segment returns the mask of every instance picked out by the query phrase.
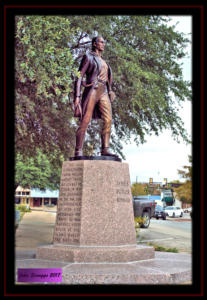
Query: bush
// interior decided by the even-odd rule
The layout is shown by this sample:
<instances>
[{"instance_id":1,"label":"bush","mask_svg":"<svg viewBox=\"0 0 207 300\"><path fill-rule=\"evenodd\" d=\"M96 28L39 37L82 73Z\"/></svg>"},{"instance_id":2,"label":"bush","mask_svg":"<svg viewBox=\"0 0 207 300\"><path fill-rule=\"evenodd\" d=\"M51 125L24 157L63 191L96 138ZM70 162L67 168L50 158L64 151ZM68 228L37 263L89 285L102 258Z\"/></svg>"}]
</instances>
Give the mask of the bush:
<instances>
[{"instance_id":1,"label":"bush","mask_svg":"<svg viewBox=\"0 0 207 300\"><path fill-rule=\"evenodd\" d=\"M31 212L31 210L28 205L18 204L20 205L16 205L15 209L18 210L20 210L22 212Z\"/></svg>"},{"instance_id":2,"label":"bush","mask_svg":"<svg viewBox=\"0 0 207 300\"><path fill-rule=\"evenodd\" d=\"M139 233L139 228L140 230L141 225L145 223L145 218L143 217L136 217L134 218L135 224L136 237L138 237Z\"/></svg>"}]
</instances>

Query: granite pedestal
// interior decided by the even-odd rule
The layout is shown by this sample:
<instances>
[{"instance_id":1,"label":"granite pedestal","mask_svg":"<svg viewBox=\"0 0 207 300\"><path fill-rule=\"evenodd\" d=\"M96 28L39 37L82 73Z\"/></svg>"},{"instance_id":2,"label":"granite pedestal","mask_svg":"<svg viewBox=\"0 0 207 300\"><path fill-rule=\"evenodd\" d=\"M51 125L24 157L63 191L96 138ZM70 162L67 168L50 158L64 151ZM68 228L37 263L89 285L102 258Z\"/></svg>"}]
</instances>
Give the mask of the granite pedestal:
<instances>
[{"instance_id":1,"label":"granite pedestal","mask_svg":"<svg viewBox=\"0 0 207 300\"><path fill-rule=\"evenodd\" d=\"M136 238L130 181L128 164L110 160L72 160L63 163L61 179L56 222L54 233L53 245L38 247L36 255L37 259L55 260L57 261L85 263L109 263L130 262L154 258L154 247L140 246L136 244Z\"/></svg>"},{"instance_id":2,"label":"granite pedestal","mask_svg":"<svg viewBox=\"0 0 207 300\"><path fill-rule=\"evenodd\" d=\"M39 247L37 249L35 259L33 253L19 257L16 261L16 278L18 268L62 268L62 282L57 284L69 284L73 285L86 284L154 284L178 284L191 281L191 255L185 254L155 252L154 248L136 244L136 239L128 163L122 163L118 160L96 159L86 159L67 161L63 163L57 214L53 240L53 244Z\"/></svg>"}]
</instances>

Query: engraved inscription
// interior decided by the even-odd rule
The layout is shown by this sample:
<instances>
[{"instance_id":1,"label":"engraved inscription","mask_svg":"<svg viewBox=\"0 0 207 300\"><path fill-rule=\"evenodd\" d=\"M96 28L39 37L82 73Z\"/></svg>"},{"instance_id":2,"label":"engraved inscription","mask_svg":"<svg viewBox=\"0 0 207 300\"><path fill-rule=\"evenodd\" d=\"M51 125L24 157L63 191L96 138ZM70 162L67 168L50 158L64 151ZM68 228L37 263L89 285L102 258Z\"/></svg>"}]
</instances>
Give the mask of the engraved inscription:
<instances>
[{"instance_id":1,"label":"engraved inscription","mask_svg":"<svg viewBox=\"0 0 207 300\"><path fill-rule=\"evenodd\" d=\"M117 194L119 194L124 195L122 194L129 195L130 194L129 190L123 189L118 190L117 188Z\"/></svg>"},{"instance_id":2,"label":"engraved inscription","mask_svg":"<svg viewBox=\"0 0 207 300\"><path fill-rule=\"evenodd\" d=\"M132 200L130 199L131 193L129 189L130 185L131 184L127 181L117 181L116 185L117 187L116 191L117 199L116 197L117 202L129 202Z\"/></svg>"},{"instance_id":3,"label":"engraved inscription","mask_svg":"<svg viewBox=\"0 0 207 300\"><path fill-rule=\"evenodd\" d=\"M61 177L60 194L58 202L58 208L57 217L54 235L54 243L61 243L72 244L79 243L80 233L81 211L81 200L82 184L83 168L80 166L65 166Z\"/></svg>"},{"instance_id":4,"label":"engraved inscription","mask_svg":"<svg viewBox=\"0 0 207 300\"><path fill-rule=\"evenodd\" d=\"M117 202L130 202L130 198L117 198Z\"/></svg>"},{"instance_id":5,"label":"engraved inscription","mask_svg":"<svg viewBox=\"0 0 207 300\"><path fill-rule=\"evenodd\" d=\"M127 181L117 181L117 187L121 187L119 186L124 187L122 186L128 187L129 186L129 182Z\"/></svg>"}]
</instances>

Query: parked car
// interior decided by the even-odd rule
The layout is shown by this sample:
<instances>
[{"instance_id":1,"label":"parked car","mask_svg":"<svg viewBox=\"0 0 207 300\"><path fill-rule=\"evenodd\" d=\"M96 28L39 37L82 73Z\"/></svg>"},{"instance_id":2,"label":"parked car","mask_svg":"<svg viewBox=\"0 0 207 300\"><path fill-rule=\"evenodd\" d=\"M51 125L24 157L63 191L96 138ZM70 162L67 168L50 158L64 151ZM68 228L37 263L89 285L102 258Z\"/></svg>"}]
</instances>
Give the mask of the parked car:
<instances>
[{"instance_id":1,"label":"parked car","mask_svg":"<svg viewBox=\"0 0 207 300\"><path fill-rule=\"evenodd\" d=\"M166 220L166 215L167 215L163 207L159 205L156 205L153 217L157 219L162 218L164 220Z\"/></svg>"},{"instance_id":2,"label":"parked car","mask_svg":"<svg viewBox=\"0 0 207 300\"><path fill-rule=\"evenodd\" d=\"M184 211L185 213L189 213L187 212L191 213L192 211L192 207L187 207L189 208L185 208Z\"/></svg>"},{"instance_id":3,"label":"parked car","mask_svg":"<svg viewBox=\"0 0 207 300\"><path fill-rule=\"evenodd\" d=\"M182 217L183 215L183 211L180 207L172 206L166 206L164 209L164 210L169 217Z\"/></svg>"}]
</instances>

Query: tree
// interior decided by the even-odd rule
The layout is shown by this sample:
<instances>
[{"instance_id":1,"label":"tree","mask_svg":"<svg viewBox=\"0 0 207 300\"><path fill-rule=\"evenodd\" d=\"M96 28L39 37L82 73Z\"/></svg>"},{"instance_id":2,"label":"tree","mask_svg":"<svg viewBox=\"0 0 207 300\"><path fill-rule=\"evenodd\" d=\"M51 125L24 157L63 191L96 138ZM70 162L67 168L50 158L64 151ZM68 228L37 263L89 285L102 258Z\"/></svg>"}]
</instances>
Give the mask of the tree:
<instances>
[{"instance_id":1,"label":"tree","mask_svg":"<svg viewBox=\"0 0 207 300\"><path fill-rule=\"evenodd\" d=\"M132 195L134 196L145 195L149 194L147 192L146 186L140 183L133 183L131 187Z\"/></svg>"},{"instance_id":2,"label":"tree","mask_svg":"<svg viewBox=\"0 0 207 300\"><path fill-rule=\"evenodd\" d=\"M67 43L77 33L76 30L71 28L69 19L58 16L18 16L16 19L16 37L15 44L16 48L15 65L15 87L16 92L15 103L16 107L15 122L16 128L15 141L16 151L27 156L35 156L37 147L45 154L50 154L55 151L59 153L57 159L58 161L61 154L67 159L71 153L74 143L75 122L73 122L73 113L68 103L68 94L71 89L72 73L77 75L77 71L73 64L73 58Z\"/></svg>"},{"instance_id":3,"label":"tree","mask_svg":"<svg viewBox=\"0 0 207 300\"><path fill-rule=\"evenodd\" d=\"M59 188L59 182L60 178L61 168L57 166L51 165L50 161L47 159L46 155L42 153L38 149L36 157L29 158L25 159L21 154L16 154L15 173L15 190L19 184L24 188L38 188L44 190L47 188L54 190Z\"/></svg>"},{"instance_id":4,"label":"tree","mask_svg":"<svg viewBox=\"0 0 207 300\"><path fill-rule=\"evenodd\" d=\"M16 16L15 55L15 125L16 129L15 138L15 151L26 157L35 157L37 147L54 162L60 165L62 156L66 159L73 154L75 139L75 131L79 122L73 116L73 86L75 78L79 75L78 68L82 55L91 48L91 39L96 35L102 35L107 42L104 58L111 64L113 72L113 89L116 94L116 98L113 104L113 127L110 147L124 158L120 141L128 142L133 135L137 144L145 142L145 135L154 133L158 135L164 129L169 128L176 139L182 138L188 143L188 138L184 128L182 119L178 116L175 104L191 98L191 92L190 83L183 80L179 60L185 56L184 50L188 43L188 39L175 31L173 26L168 27L168 19L161 16L83 16L33 16ZM100 145L98 121L92 121L88 128L87 141L85 145L85 154L98 153ZM54 151L57 155L51 155Z\"/></svg>"},{"instance_id":5,"label":"tree","mask_svg":"<svg viewBox=\"0 0 207 300\"><path fill-rule=\"evenodd\" d=\"M185 183L180 186L181 187L175 188L174 189L175 193L179 200L186 203L192 203L192 165L188 165L190 166L183 166L184 170L178 170L178 174L179 174L184 178L186 179ZM192 157L193 156L189 155L189 163L192 164Z\"/></svg>"}]
</instances>

